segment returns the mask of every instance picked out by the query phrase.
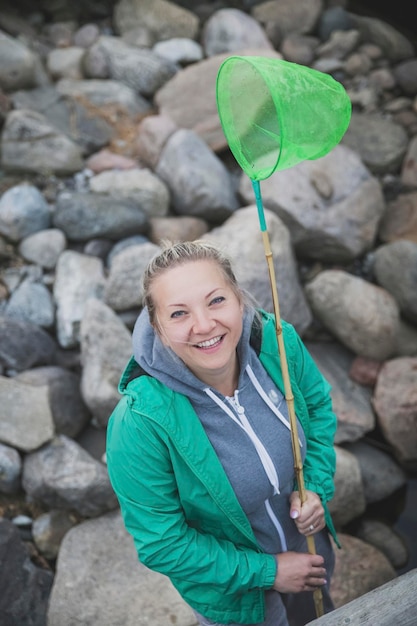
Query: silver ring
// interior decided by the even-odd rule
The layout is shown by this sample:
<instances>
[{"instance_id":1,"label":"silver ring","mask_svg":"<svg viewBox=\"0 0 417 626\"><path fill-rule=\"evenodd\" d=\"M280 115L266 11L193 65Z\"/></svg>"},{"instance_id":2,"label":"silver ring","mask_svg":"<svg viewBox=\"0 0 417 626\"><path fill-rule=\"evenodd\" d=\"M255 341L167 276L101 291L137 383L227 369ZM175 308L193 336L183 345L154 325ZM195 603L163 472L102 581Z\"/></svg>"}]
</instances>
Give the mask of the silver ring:
<instances>
[{"instance_id":1,"label":"silver ring","mask_svg":"<svg viewBox=\"0 0 417 626\"><path fill-rule=\"evenodd\" d=\"M308 529L311 533L315 528L316 527L312 524L311 524Z\"/></svg>"}]
</instances>

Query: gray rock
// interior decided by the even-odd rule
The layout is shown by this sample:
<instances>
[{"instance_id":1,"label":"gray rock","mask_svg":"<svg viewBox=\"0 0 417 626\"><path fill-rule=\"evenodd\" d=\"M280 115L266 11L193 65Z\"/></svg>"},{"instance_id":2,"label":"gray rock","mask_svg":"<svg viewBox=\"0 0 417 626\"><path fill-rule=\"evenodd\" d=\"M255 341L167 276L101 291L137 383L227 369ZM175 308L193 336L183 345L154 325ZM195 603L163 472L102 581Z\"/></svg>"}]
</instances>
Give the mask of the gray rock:
<instances>
[{"instance_id":1,"label":"gray rock","mask_svg":"<svg viewBox=\"0 0 417 626\"><path fill-rule=\"evenodd\" d=\"M90 190L96 193L105 193L111 195L115 202L122 201L130 201L136 205L140 211L144 213L148 216L164 216L168 213L170 202L170 195L167 187L162 180L146 168L136 168L123 171L108 171L100 173L90 179Z\"/></svg>"},{"instance_id":2,"label":"gray rock","mask_svg":"<svg viewBox=\"0 0 417 626\"><path fill-rule=\"evenodd\" d=\"M65 48L55 48L50 51L46 60L46 68L54 81L64 78L73 79L82 79L83 77L82 63L85 52L84 48L73 46L69 46Z\"/></svg>"},{"instance_id":3,"label":"gray rock","mask_svg":"<svg viewBox=\"0 0 417 626\"><path fill-rule=\"evenodd\" d=\"M281 50L284 58L289 61L295 63L308 66L311 65L315 57L315 53L319 43L319 40L315 37L296 34L289 34L284 38L281 46Z\"/></svg>"},{"instance_id":4,"label":"gray rock","mask_svg":"<svg viewBox=\"0 0 417 626\"><path fill-rule=\"evenodd\" d=\"M10 112L7 116L3 130L1 143L2 149L2 166L6 171L41 173L54 173L58 175L72 174L82 169L83 164L81 148L50 124L44 116L34 111L26 110L16 110Z\"/></svg>"},{"instance_id":5,"label":"gray rock","mask_svg":"<svg viewBox=\"0 0 417 626\"><path fill-rule=\"evenodd\" d=\"M115 207L115 199L109 195L102 193L94 193L70 192L66 191L58 195L55 211L53 217L53 225L63 231L68 239L74 241L87 241L92 238L103 237L116 240L134 233L143 233L147 230L148 219L144 211L139 208L136 202L129 199L118 199L116 212Z\"/></svg>"},{"instance_id":6,"label":"gray rock","mask_svg":"<svg viewBox=\"0 0 417 626\"><path fill-rule=\"evenodd\" d=\"M199 21L196 15L192 12L174 3L163 0L121 0L116 5L114 11L114 19L117 31L120 33L127 33L139 26L149 31L157 41L172 39L175 37L185 37L191 39L196 39L199 26Z\"/></svg>"},{"instance_id":7,"label":"gray rock","mask_svg":"<svg viewBox=\"0 0 417 626\"><path fill-rule=\"evenodd\" d=\"M138 155L141 161L153 170L156 169L162 151L169 137L178 129L174 122L168 117L161 115L151 115L146 117L139 126L137 137L137 147Z\"/></svg>"},{"instance_id":8,"label":"gray rock","mask_svg":"<svg viewBox=\"0 0 417 626\"><path fill-rule=\"evenodd\" d=\"M404 566L407 562L409 555L406 547L402 538L396 533L386 524L378 520L368 519L361 521L356 532L356 537L373 546L386 556L394 568L398 569Z\"/></svg>"},{"instance_id":9,"label":"gray rock","mask_svg":"<svg viewBox=\"0 0 417 626\"><path fill-rule=\"evenodd\" d=\"M400 357L386 362L381 369L374 392L373 403L382 432L387 442L391 445L396 458L403 466L412 470L417 469L417 357Z\"/></svg>"},{"instance_id":10,"label":"gray rock","mask_svg":"<svg viewBox=\"0 0 417 626\"><path fill-rule=\"evenodd\" d=\"M182 599L166 577L150 570L138 562L133 542L125 529L119 512L114 512L82 523L70 530L64 537L58 557L56 575L48 609L48 626L57 626L77 622L86 626L96 626L98 622L103 626L135 626L149 624L153 626L167 626L167 623L174 623L178 626L193 626L196 618L190 608ZM80 569L80 561L84 565Z\"/></svg>"},{"instance_id":11,"label":"gray rock","mask_svg":"<svg viewBox=\"0 0 417 626\"><path fill-rule=\"evenodd\" d=\"M232 53L247 48L259 49L260 54L262 49L273 50L273 47L265 32L257 20L240 10L231 8L225 8L214 12L205 23L202 34L202 43L207 57L225 53Z\"/></svg>"},{"instance_id":12,"label":"gray rock","mask_svg":"<svg viewBox=\"0 0 417 626\"><path fill-rule=\"evenodd\" d=\"M81 97L72 97L63 95L57 91L56 86L48 85L33 90L16 92L12 97L14 108L21 110L29 110L40 113L55 130L71 140L77 146L81 149L83 155L91 153L110 143L114 133L114 125L108 122L110 117L105 118L104 112L98 107L94 110L93 105Z\"/></svg>"},{"instance_id":13,"label":"gray rock","mask_svg":"<svg viewBox=\"0 0 417 626\"><path fill-rule=\"evenodd\" d=\"M20 266L5 268L2 278L11 295L25 280L36 282L43 282L44 277L42 269L38 266L34 265L20 265Z\"/></svg>"},{"instance_id":14,"label":"gray rock","mask_svg":"<svg viewBox=\"0 0 417 626\"><path fill-rule=\"evenodd\" d=\"M329 510L333 518L334 523L337 529L342 527L361 515L365 511L366 503L359 463L354 455L343 448L336 446L336 471L334 479L335 483L335 494L333 498L329 503Z\"/></svg>"},{"instance_id":15,"label":"gray rock","mask_svg":"<svg viewBox=\"0 0 417 626\"><path fill-rule=\"evenodd\" d=\"M131 116L143 115L151 110L151 106L148 100L139 95L135 90L120 82L109 79L105 80L101 79L85 79L81 80L67 79L61 79L56 84L56 89L58 93L74 99L80 98L88 100L93 106L102 108L109 107L109 109L117 107L118 111L123 110Z\"/></svg>"},{"instance_id":16,"label":"gray rock","mask_svg":"<svg viewBox=\"0 0 417 626\"><path fill-rule=\"evenodd\" d=\"M145 243L149 243L149 239L143 235L132 235L131 237L127 237L118 241L117 243L112 246L108 253L107 258L107 266L111 267L114 257L122 251L131 246L140 245ZM169 219L167 218L158 218L161 219Z\"/></svg>"},{"instance_id":17,"label":"gray rock","mask_svg":"<svg viewBox=\"0 0 417 626\"><path fill-rule=\"evenodd\" d=\"M356 77L360 77L368 75L372 67L372 61L365 53L361 52L354 52L348 56L345 62L344 68L346 72L349 76Z\"/></svg>"},{"instance_id":18,"label":"gray rock","mask_svg":"<svg viewBox=\"0 0 417 626\"><path fill-rule=\"evenodd\" d=\"M86 64L89 65L89 56L101 54L107 71L107 77L126 85L146 98L152 97L155 92L176 73L177 67L172 63L148 49L140 48L125 43L121 38L112 36L102 36L86 53ZM94 78L103 78L103 76L90 76Z\"/></svg>"},{"instance_id":19,"label":"gray rock","mask_svg":"<svg viewBox=\"0 0 417 626\"><path fill-rule=\"evenodd\" d=\"M202 60L203 56L203 50L201 45L195 41L187 38L181 38L177 37L164 41L160 41L154 45L152 49L154 53L166 59L176 65L185 66Z\"/></svg>"},{"instance_id":20,"label":"gray rock","mask_svg":"<svg viewBox=\"0 0 417 626\"><path fill-rule=\"evenodd\" d=\"M323 57L315 60L312 65L312 68L324 73L335 75L344 70L344 63L341 59L337 59L329 57Z\"/></svg>"},{"instance_id":21,"label":"gray rock","mask_svg":"<svg viewBox=\"0 0 417 626\"><path fill-rule=\"evenodd\" d=\"M22 282L12 293L4 310L4 314L17 320L24 321L34 324L46 329L52 328L55 321L55 308L50 290L44 284L27 279Z\"/></svg>"},{"instance_id":22,"label":"gray rock","mask_svg":"<svg viewBox=\"0 0 417 626\"><path fill-rule=\"evenodd\" d=\"M0 587L2 591L0 598L0 622L6 626L43 626L46 622L48 600L54 579L53 571L38 567L32 562L28 550L21 538L18 530L9 520L0 518L0 559L2 566L0 573Z\"/></svg>"},{"instance_id":23,"label":"gray rock","mask_svg":"<svg viewBox=\"0 0 417 626\"><path fill-rule=\"evenodd\" d=\"M151 49L154 45L154 44L158 43L158 39L153 31L149 30L144 24L135 26L122 34L122 39L125 43L141 48L146 48Z\"/></svg>"},{"instance_id":24,"label":"gray rock","mask_svg":"<svg viewBox=\"0 0 417 626\"><path fill-rule=\"evenodd\" d=\"M0 56L2 60L0 71L0 88L6 92L15 91L21 88L28 88L35 85L35 81L36 71L35 73L36 63L35 56L30 49L17 39L1 31L0 34Z\"/></svg>"},{"instance_id":25,"label":"gray rock","mask_svg":"<svg viewBox=\"0 0 417 626\"><path fill-rule=\"evenodd\" d=\"M401 312L408 321L417 325L417 242L409 241L404 239L395 241L378 247L375 252L373 268L378 284L388 291L395 299L399 307Z\"/></svg>"},{"instance_id":26,"label":"gray rock","mask_svg":"<svg viewBox=\"0 0 417 626\"><path fill-rule=\"evenodd\" d=\"M53 291L54 298L57 306L56 315L57 326L56 331L59 344L63 347L67 348L79 346L79 338L80 326L87 300L91 298L101 297L104 290L105 280L103 263L100 259L69 250L63 252L59 259L56 269L56 276Z\"/></svg>"},{"instance_id":27,"label":"gray rock","mask_svg":"<svg viewBox=\"0 0 417 626\"><path fill-rule=\"evenodd\" d=\"M11 378L0 376L0 394L2 398L0 409L0 441L25 452L30 452L38 448L52 439L54 435L54 426L48 399L48 392L46 387L33 387L16 381Z\"/></svg>"},{"instance_id":28,"label":"gray rock","mask_svg":"<svg viewBox=\"0 0 417 626\"><path fill-rule=\"evenodd\" d=\"M413 191L409 193L399 194L396 199L388 203L380 224L379 233L379 238L384 242L388 242L400 239L406 239L417 242L417 191ZM417 141L415 142L416 154L416 168L417 166ZM417 168L416 170L416 185L417 183Z\"/></svg>"},{"instance_id":29,"label":"gray rock","mask_svg":"<svg viewBox=\"0 0 417 626\"><path fill-rule=\"evenodd\" d=\"M81 379L79 375L61 366L45 366L26 370L16 375L13 380L29 385L47 387L49 405L55 428L56 434L63 434L73 438L80 434L88 423L91 416L87 407L83 400L80 388Z\"/></svg>"},{"instance_id":30,"label":"gray rock","mask_svg":"<svg viewBox=\"0 0 417 626\"><path fill-rule=\"evenodd\" d=\"M405 320L401 319L400 322L399 332L398 332L394 354L393 356L417 356L417 326L407 323Z\"/></svg>"},{"instance_id":31,"label":"gray rock","mask_svg":"<svg viewBox=\"0 0 417 626\"><path fill-rule=\"evenodd\" d=\"M95 424L102 428L106 426L110 415L120 398L118 387L120 376L132 353L132 347L131 334L118 316L107 306L102 302L96 299L91 299L87 302L80 329L80 343L83 366L81 384L81 388L84 400L88 406L94 418Z\"/></svg>"},{"instance_id":32,"label":"gray rock","mask_svg":"<svg viewBox=\"0 0 417 626\"><path fill-rule=\"evenodd\" d=\"M352 353L343 346L336 342L323 343L306 341L305 344L320 370L332 387L331 394L333 409L337 417L337 429L334 441L339 445L346 442L357 441L375 428L375 417L371 405L372 392L369 388L359 385L348 376L354 357Z\"/></svg>"},{"instance_id":33,"label":"gray rock","mask_svg":"<svg viewBox=\"0 0 417 626\"><path fill-rule=\"evenodd\" d=\"M5 368L9 370L22 371L26 369L37 365L52 364L56 362L58 347L56 342L50 334L36 325L31 323L12 319L4 316L0 316L0 364Z\"/></svg>"},{"instance_id":34,"label":"gray rock","mask_svg":"<svg viewBox=\"0 0 417 626\"><path fill-rule=\"evenodd\" d=\"M61 253L65 250L67 243L65 235L60 229L52 228L48 228L29 235L20 241L19 248L19 252L24 259L48 270L54 269Z\"/></svg>"},{"instance_id":35,"label":"gray rock","mask_svg":"<svg viewBox=\"0 0 417 626\"><path fill-rule=\"evenodd\" d=\"M12 187L3 193L0 200L0 233L4 235L14 242L19 242L25 237L49 227L51 220L51 212L47 202L42 194L35 186L26 184L21 184Z\"/></svg>"},{"instance_id":36,"label":"gray rock","mask_svg":"<svg viewBox=\"0 0 417 626\"><path fill-rule=\"evenodd\" d=\"M323 58L340 59L344 59L357 48L360 37L358 30L351 29L346 31L336 31L332 32L328 40L317 48L316 52L318 57Z\"/></svg>"},{"instance_id":37,"label":"gray rock","mask_svg":"<svg viewBox=\"0 0 417 626\"><path fill-rule=\"evenodd\" d=\"M87 23L82 26L74 33L73 38L74 45L86 48L90 47L98 38L100 34L100 31L98 25L91 23Z\"/></svg>"},{"instance_id":38,"label":"gray rock","mask_svg":"<svg viewBox=\"0 0 417 626\"><path fill-rule=\"evenodd\" d=\"M134 308L138 308L142 306L143 293L142 286L142 275L145 268L150 260L160 249L157 245L150 243L145 243L125 248L112 258L112 262L105 286L104 293L104 302L115 311L122 311Z\"/></svg>"},{"instance_id":39,"label":"gray rock","mask_svg":"<svg viewBox=\"0 0 417 626\"><path fill-rule=\"evenodd\" d=\"M307 298L314 313L321 323L348 348L357 355L372 358L378 360L384 360L394 353L399 326L399 309L393 297L385 290L361 278L350 274L342 270L323 270L312 281L305 285L305 291Z\"/></svg>"},{"instance_id":40,"label":"gray rock","mask_svg":"<svg viewBox=\"0 0 417 626\"><path fill-rule=\"evenodd\" d=\"M25 491L31 498L42 503L48 507L73 511L84 517L96 517L117 507L117 500L109 481L106 468L103 464L93 458L73 440L63 435L59 435L49 444L36 451L29 454L25 457L23 465L22 484Z\"/></svg>"},{"instance_id":41,"label":"gray rock","mask_svg":"<svg viewBox=\"0 0 417 626\"><path fill-rule=\"evenodd\" d=\"M149 239L158 246L162 240L179 241L192 241L201 238L203 234L207 233L209 229L208 223L204 219L190 216L169 216L165 217L150 218Z\"/></svg>"},{"instance_id":42,"label":"gray rock","mask_svg":"<svg viewBox=\"0 0 417 626\"><path fill-rule=\"evenodd\" d=\"M0 443L0 493L5 494L16 494L20 489L21 485L20 481L22 468L22 461L19 452L14 448Z\"/></svg>"},{"instance_id":43,"label":"gray rock","mask_svg":"<svg viewBox=\"0 0 417 626\"><path fill-rule=\"evenodd\" d=\"M362 441L345 444L345 449L354 454L358 461L360 467L366 500L367 504L373 503L383 500L391 495L406 484L407 477L405 472L389 454L377 448Z\"/></svg>"},{"instance_id":44,"label":"gray rock","mask_svg":"<svg viewBox=\"0 0 417 626\"><path fill-rule=\"evenodd\" d=\"M82 251L85 254L89 256L95 256L105 262L109 254L113 247L113 243L111 240L104 238L96 238L88 241L85 245ZM136 237L140 237L139 235Z\"/></svg>"},{"instance_id":45,"label":"gray rock","mask_svg":"<svg viewBox=\"0 0 417 626\"><path fill-rule=\"evenodd\" d=\"M353 112L350 124L341 142L359 154L365 165L375 174L395 173L400 167L408 147L408 136L403 127L396 123L377 114L363 114Z\"/></svg>"},{"instance_id":46,"label":"gray rock","mask_svg":"<svg viewBox=\"0 0 417 626\"><path fill-rule=\"evenodd\" d=\"M104 80L112 78L110 74L110 66L107 53L105 47L102 45L101 36L88 48L84 57L84 61L83 65L84 75L86 79ZM130 90L130 86L127 85Z\"/></svg>"},{"instance_id":47,"label":"gray rock","mask_svg":"<svg viewBox=\"0 0 417 626\"><path fill-rule=\"evenodd\" d=\"M274 40L277 33L282 37L290 33L307 34L312 33L320 17L322 9L322 0L300 0L295 4L289 0L281 0L278 4L273 0L268 0L255 7L250 11L253 16L265 29L267 34Z\"/></svg>"},{"instance_id":48,"label":"gray rock","mask_svg":"<svg viewBox=\"0 0 417 626\"><path fill-rule=\"evenodd\" d=\"M160 159L155 172L167 185L171 193L172 206L177 214L199 217L215 223L224 220L239 207L230 175L222 162L210 149L202 139L191 130L179 130L169 137L162 151Z\"/></svg>"}]
</instances>

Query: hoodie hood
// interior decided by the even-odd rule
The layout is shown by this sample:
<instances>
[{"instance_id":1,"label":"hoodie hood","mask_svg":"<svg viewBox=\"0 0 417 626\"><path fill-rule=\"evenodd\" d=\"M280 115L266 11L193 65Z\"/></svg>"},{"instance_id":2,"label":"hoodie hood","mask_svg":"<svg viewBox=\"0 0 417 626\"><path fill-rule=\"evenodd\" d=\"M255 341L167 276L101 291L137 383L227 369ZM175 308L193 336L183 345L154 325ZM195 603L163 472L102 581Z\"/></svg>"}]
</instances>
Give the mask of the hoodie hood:
<instances>
[{"instance_id":1,"label":"hoodie hood","mask_svg":"<svg viewBox=\"0 0 417 626\"><path fill-rule=\"evenodd\" d=\"M143 308L136 322L132 334L133 354L136 361L145 372L173 390L182 393L195 401L208 385L195 376L173 350L163 344L159 336L150 323L147 308ZM249 341L254 313L245 310L243 322L243 331L237 347L241 376L248 362L250 350Z\"/></svg>"}]
</instances>

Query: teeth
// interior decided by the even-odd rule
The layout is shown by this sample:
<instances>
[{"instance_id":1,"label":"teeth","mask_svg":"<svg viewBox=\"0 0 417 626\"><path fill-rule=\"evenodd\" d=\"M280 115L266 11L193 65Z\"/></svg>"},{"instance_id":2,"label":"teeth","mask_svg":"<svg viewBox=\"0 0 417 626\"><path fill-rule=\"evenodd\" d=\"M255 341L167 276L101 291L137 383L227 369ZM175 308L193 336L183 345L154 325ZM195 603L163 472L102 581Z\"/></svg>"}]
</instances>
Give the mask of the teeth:
<instances>
[{"instance_id":1,"label":"teeth","mask_svg":"<svg viewBox=\"0 0 417 626\"><path fill-rule=\"evenodd\" d=\"M220 341L221 337L221 335L210 340L205 341L197 344L197 347L201 348L210 347L214 345Z\"/></svg>"}]
</instances>

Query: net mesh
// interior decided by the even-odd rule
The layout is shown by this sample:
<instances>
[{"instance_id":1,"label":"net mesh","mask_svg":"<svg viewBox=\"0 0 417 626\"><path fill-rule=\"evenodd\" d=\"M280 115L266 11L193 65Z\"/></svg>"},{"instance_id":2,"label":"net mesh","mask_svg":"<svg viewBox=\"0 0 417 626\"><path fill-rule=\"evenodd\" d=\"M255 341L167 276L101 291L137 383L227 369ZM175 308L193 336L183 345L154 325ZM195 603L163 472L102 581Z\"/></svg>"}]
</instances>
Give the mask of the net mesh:
<instances>
[{"instance_id":1,"label":"net mesh","mask_svg":"<svg viewBox=\"0 0 417 626\"><path fill-rule=\"evenodd\" d=\"M307 67L282 60L263 57L232 56L224 61L218 71L216 89L217 106L223 131L232 153L242 169L253 180L263 180L277 170L287 169L304 160L316 159L326 154L340 142L349 124L351 113L351 102L343 86L329 75Z\"/></svg>"}]
</instances>

